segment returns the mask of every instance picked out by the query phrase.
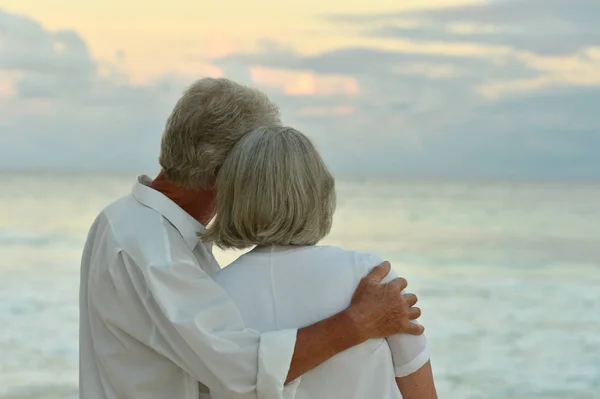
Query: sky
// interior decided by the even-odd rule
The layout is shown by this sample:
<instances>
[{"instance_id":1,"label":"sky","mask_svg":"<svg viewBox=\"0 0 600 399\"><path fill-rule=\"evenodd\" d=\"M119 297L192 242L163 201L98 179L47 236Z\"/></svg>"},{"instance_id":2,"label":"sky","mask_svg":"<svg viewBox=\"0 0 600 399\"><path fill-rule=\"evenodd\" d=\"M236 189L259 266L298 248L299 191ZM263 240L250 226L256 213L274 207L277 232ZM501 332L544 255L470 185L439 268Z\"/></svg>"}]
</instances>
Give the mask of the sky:
<instances>
[{"instance_id":1,"label":"sky","mask_svg":"<svg viewBox=\"0 0 600 399\"><path fill-rule=\"evenodd\" d=\"M204 76L222 76L263 89L280 107L285 122L313 138L330 166L338 175L486 179L600 179L600 30L600 2L596 0L383 0L372 2L353 0L224 1L110 0L4 0L0 5L0 170L49 170L146 172L156 170L160 136L171 107L187 85Z\"/></svg>"}]
</instances>

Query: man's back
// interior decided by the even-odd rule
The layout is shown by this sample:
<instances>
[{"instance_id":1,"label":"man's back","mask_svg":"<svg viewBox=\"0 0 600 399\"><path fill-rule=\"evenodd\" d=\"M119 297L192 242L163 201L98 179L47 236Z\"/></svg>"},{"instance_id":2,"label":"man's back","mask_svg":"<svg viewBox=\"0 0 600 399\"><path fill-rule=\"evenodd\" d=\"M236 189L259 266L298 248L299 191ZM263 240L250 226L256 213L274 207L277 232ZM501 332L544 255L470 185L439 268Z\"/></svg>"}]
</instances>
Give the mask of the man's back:
<instances>
[{"instance_id":1,"label":"man's back","mask_svg":"<svg viewBox=\"0 0 600 399\"><path fill-rule=\"evenodd\" d=\"M82 258L80 294L80 399L147 398L198 398L199 390L208 392L206 388L198 384L197 380L172 360L177 355L172 353L177 335L168 330L159 331L161 326L169 326L160 311L152 312L156 305L147 285L148 268L175 264L180 256L193 260L198 268L202 265L209 274L217 270L218 266L208 247L202 244L189 248L180 230L185 230L186 223L193 225L192 220L174 220L175 225L154 209L138 201L133 195L126 196L105 208L96 219L90 230ZM190 231L190 240L194 234ZM177 218L173 212L172 219Z\"/></svg>"},{"instance_id":2,"label":"man's back","mask_svg":"<svg viewBox=\"0 0 600 399\"><path fill-rule=\"evenodd\" d=\"M376 256L328 246L304 246L300 247L260 247L242 256L229 266L217 273L214 278L226 290L236 303L247 326L263 332L305 326L332 315L346 308L359 281L372 267L381 262ZM395 382L395 366L399 369L403 367L407 374L414 372L429 359L424 336L396 336L395 347L402 347L402 351L397 350L393 362L390 347L384 339L372 340L341 353L303 376L296 394L297 399L309 399L340 397L349 398L401 398Z\"/></svg>"}]
</instances>

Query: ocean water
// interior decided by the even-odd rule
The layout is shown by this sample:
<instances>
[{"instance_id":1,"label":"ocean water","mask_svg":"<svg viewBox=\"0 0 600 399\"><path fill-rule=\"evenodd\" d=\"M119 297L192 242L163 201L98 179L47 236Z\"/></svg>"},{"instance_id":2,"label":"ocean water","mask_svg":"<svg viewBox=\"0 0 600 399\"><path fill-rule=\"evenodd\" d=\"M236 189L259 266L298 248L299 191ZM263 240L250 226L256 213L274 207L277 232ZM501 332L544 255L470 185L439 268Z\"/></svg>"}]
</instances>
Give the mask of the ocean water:
<instances>
[{"instance_id":1,"label":"ocean water","mask_svg":"<svg viewBox=\"0 0 600 399\"><path fill-rule=\"evenodd\" d=\"M395 269L409 280L410 290L419 294L427 334L434 348L432 363L440 398L455 399L595 399L600 398L600 183L525 183L390 181L338 181L338 207L333 232L325 242L355 249L374 251L393 262ZM80 254L88 228L98 211L109 202L129 192L135 176L96 175L0 174L0 370L0 398L68 399L77 397L78 327L77 297ZM218 253L217 257L224 266L240 253Z\"/></svg>"}]
</instances>

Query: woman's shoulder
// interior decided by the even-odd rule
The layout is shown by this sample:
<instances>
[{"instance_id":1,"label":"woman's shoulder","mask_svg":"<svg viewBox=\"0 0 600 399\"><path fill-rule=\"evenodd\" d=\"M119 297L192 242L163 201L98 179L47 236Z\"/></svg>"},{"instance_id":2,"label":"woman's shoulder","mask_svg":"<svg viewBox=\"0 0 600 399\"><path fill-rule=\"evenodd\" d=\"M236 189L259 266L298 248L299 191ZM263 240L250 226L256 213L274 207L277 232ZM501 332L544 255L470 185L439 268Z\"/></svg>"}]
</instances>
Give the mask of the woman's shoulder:
<instances>
[{"instance_id":1,"label":"woman's shoulder","mask_svg":"<svg viewBox=\"0 0 600 399\"><path fill-rule=\"evenodd\" d=\"M375 266L383 262L383 259L376 253L357 250L351 250L336 246L322 245L324 246L316 246L314 249L316 255L318 253L320 258L325 259L331 264L336 265L339 267L353 267L357 272L366 273Z\"/></svg>"}]
</instances>

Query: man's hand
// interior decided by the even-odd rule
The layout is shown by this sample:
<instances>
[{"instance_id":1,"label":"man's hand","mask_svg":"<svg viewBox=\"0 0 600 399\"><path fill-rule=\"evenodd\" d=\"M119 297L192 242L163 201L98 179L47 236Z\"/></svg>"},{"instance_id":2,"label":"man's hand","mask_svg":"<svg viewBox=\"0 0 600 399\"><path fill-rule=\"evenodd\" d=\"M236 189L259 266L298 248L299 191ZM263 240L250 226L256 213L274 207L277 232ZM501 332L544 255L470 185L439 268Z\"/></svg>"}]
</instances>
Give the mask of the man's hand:
<instances>
[{"instance_id":1,"label":"man's hand","mask_svg":"<svg viewBox=\"0 0 600 399\"><path fill-rule=\"evenodd\" d=\"M421 314L421 310L414 306L417 302L417 296L411 293L402 295L402 291L408 286L405 278L397 278L386 284L380 283L389 272L391 267L390 263L386 261L380 265L376 266L369 274L362 279L354 294L350 305L347 310L348 314L356 323L356 327L363 339L382 338L401 333L416 335L422 334L425 328L421 325L412 323L409 320L416 320Z\"/></svg>"},{"instance_id":2,"label":"man's hand","mask_svg":"<svg viewBox=\"0 0 600 399\"><path fill-rule=\"evenodd\" d=\"M423 327L410 322L420 316L421 312L419 308L413 306L417 301L417 297L413 294L402 295L402 291L407 287L406 279L398 278L386 284L380 283L389 272L391 267L387 261L380 265L375 267L360 283L355 292L349 307L343 311L324 320L298 330L295 348L287 378L286 384L337 354L349 348L362 343L371 338L382 338L401 333L419 335L423 333Z\"/></svg>"}]
</instances>

